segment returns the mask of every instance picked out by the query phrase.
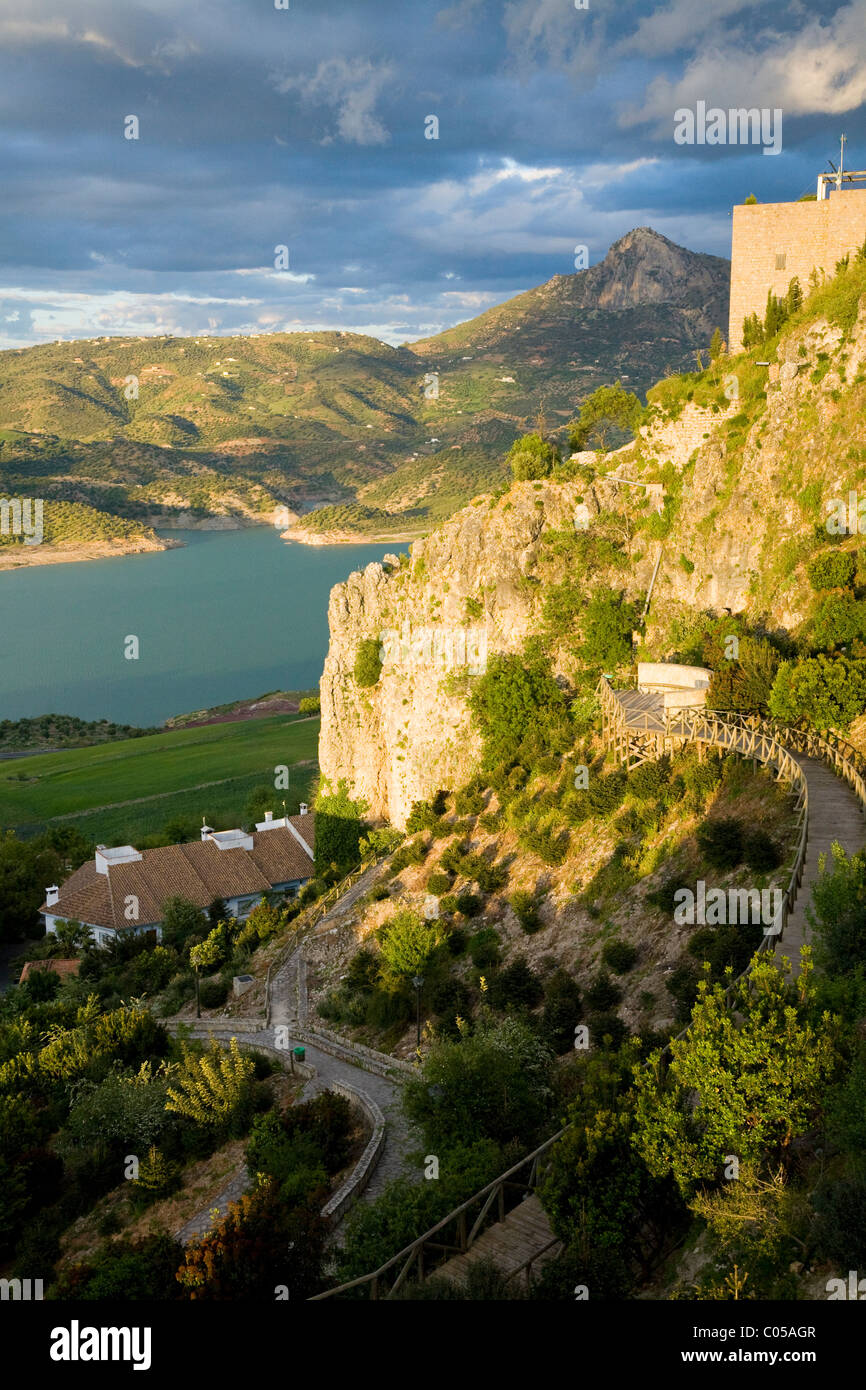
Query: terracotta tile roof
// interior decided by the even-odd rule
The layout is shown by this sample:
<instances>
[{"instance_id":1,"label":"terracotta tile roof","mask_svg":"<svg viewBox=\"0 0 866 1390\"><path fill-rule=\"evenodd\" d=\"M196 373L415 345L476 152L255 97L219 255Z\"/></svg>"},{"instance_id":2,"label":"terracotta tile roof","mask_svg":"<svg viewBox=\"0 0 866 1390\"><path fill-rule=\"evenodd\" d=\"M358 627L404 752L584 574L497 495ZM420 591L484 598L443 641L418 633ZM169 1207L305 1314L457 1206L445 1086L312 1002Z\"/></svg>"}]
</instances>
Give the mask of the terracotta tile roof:
<instances>
[{"instance_id":1,"label":"terracotta tile roof","mask_svg":"<svg viewBox=\"0 0 866 1390\"><path fill-rule=\"evenodd\" d=\"M58 901L50 907L44 902L40 910L57 917L77 920L96 926L121 928L162 922L164 904L171 897L181 897L204 909L217 898L227 899L265 892L278 885L312 877L314 861L288 827L279 826L252 834L253 850L240 848L220 849L210 840L168 846L143 851L140 860L110 865L107 874L98 873L93 860L84 864L67 879L60 890ZM290 817L291 823L312 849L314 815ZM138 898L138 914L135 924L125 918L125 903L129 896Z\"/></svg>"},{"instance_id":2,"label":"terracotta tile roof","mask_svg":"<svg viewBox=\"0 0 866 1390\"><path fill-rule=\"evenodd\" d=\"M22 968L19 982L24 982L30 974L37 970L47 970L57 974L62 977L77 975L80 967L80 959L59 959L47 958L34 961L26 961Z\"/></svg>"}]
</instances>

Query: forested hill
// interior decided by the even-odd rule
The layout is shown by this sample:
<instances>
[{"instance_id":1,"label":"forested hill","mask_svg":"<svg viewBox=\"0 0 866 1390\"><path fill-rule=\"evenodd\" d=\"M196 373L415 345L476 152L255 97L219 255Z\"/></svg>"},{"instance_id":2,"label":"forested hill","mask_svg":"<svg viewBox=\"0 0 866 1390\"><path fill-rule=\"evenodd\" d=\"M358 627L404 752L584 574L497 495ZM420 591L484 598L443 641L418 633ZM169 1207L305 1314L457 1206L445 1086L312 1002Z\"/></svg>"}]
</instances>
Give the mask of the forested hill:
<instances>
[{"instance_id":1,"label":"forested hill","mask_svg":"<svg viewBox=\"0 0 866 1390\"><path fill-rule=\"evenodd\" d=\"M219 517L245 522L270 519L277 504L302 513L323 505L340 508L344 521L369 534L423 530L502 478L502 455L543 405L553 425L564 425L590 390L619 376L640 391L661 375L687 367L727 316L728 262L684 250L648 229L637 229L613 246L604 261L586 271L560 277L426 342L395 348L356 333L322 332L207 338L108 338L38 346L0 354L0 466L5 493L86 505L106 515L146 524L189 524Z\"/></svg>"}]
</instances>

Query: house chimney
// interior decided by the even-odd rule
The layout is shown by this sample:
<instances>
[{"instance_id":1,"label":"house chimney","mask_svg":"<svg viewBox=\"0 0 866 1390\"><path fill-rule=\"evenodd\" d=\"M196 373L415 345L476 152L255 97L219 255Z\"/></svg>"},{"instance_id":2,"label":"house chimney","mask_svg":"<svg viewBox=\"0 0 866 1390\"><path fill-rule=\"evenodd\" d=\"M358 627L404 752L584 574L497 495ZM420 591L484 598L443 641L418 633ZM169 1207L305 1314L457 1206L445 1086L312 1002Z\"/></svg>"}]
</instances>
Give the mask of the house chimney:
<instances>
[{"instance_id":1,"label":"house chimney","mask_svg":"<svg viewBox=\"0 0 866 1390\"><path fill-rule=\"evenodd\" d=\"M273 813L270 811L265 811L264 816L265 822L270 823L273 819Z\"/></svg>"},{"instance_id":2,"label":"house chimney","mask_svg":"<svg viewBox=\"0 0 866 1390\"><path fill-rule=\"evenodd\" d=\"M300 804L299 815L303 816L307 815L308 811L308 807L307 803L301 802Z\"/></svg>"},{"instance_id":3,"label":"house chimney","mask_svg":"<svg viewBox=\"0 0 866 1390\"><path fill-rule=\"evenodd\" d=\"M46 906L50 907L56 904L59 900L59 889L57 885L53 885L46 889Z\"/></svg>"},{"instance_id":4,"label":"house chimney","mask_svg":"<svg viewBox=\"0 0 866 1390\"><path fill-rule=\"evenodd\" d=\"M201 831L201 841L205 843L213 832L212 827L208 827L203 816Z\"/></svg>"}]
</instances>

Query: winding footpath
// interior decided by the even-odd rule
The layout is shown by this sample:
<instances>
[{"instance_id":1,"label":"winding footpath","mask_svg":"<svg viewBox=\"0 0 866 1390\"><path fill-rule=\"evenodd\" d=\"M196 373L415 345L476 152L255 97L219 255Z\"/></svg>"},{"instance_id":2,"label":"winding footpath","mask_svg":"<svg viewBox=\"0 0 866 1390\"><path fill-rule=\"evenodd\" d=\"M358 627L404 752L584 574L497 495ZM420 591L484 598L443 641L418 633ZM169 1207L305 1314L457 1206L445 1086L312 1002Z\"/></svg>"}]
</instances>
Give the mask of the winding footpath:
<instances>
[{"instance_id":1,"label":"winding footpath","mask_svg":"<svg viewBox=\"0 0 866 1390\"><path fill-rule=\"evenodd\" d=\"M372 1099L382 1112L386 1122L384 1147L359 1202L375 1201L389 1181L399 1176L420 1179L424 1164L412 1163L409 1155L419 1147L420 1139L411 1132L400 1105L401 1080L398 1075L384 1076L369 1069L367 1055L344 1038L337 1047L321 1036L312 1042L306 1027L306 980L302 943L288 956L270 981L271 1026L250 1032L227 1019L223 1029L191 1027L192 1036L205 1040L215 1037L223 1045L234 1036L241 1045L272 1051L284 1066L288 1064L289 1050L276 1045L277 1029L289 1028L289 1049L299 1031L304 1035L297 1040L305 1047L307 1061L317 1073L305 1085L300 1098L307 1101L337 1082L345 1082ZM175 1233L184 1244L205 1233L227 1213L229 1203L238 1200L249 1187L249 1176L245 1164L215 1198ZM376 865L340 898L316 926L315 934L337 930L360 897L368 890L379 869ZM333 1230L337 1238L346 1217L342 1217ZM393 1060L382 1056L382 1064Z\"/></svg>"}]
</instances>

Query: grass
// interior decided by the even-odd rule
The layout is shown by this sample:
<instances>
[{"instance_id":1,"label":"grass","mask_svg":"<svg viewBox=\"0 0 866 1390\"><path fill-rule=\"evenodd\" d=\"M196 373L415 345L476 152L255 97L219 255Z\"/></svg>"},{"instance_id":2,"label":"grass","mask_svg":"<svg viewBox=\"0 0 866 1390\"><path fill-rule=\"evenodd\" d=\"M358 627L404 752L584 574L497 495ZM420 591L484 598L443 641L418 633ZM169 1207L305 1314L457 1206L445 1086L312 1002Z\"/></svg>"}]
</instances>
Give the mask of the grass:
<instances>
[{"instance_id":1,"label":"grass","mask_svg":"<svg viewBox=\"0 0 866 1390\"><path fill-rule=\"evenodd\" d=\"M261 783L273 784L275 766L306 764L298 782L289 774L292 799L301 785L308 786L317 750L319 720L283 715L259 720L169 731L142 738L36 756L4 764L0 776L0 824L9 827L38 825L59 817L75 817L84 830L97 825L97 817L84 814L99 809L99 829L115 824L121 833L156 829L178 814L216 816L219 808L240 814L250 790ZM222 784L191 796L192 789L208 782ZM145 797L160 798L135 806L121 806Z\"/></svg>"}]
</instances>

